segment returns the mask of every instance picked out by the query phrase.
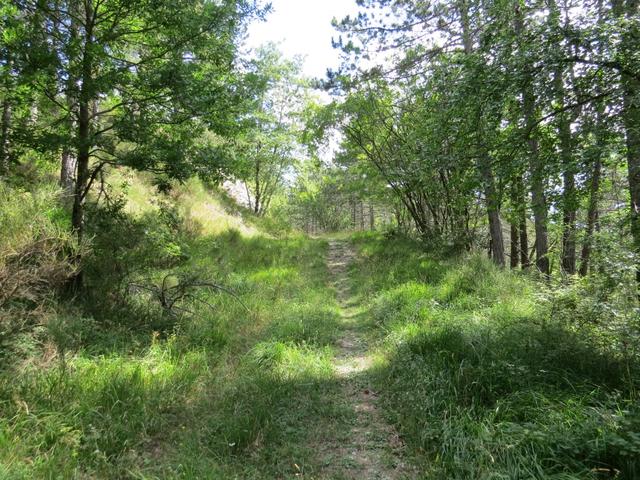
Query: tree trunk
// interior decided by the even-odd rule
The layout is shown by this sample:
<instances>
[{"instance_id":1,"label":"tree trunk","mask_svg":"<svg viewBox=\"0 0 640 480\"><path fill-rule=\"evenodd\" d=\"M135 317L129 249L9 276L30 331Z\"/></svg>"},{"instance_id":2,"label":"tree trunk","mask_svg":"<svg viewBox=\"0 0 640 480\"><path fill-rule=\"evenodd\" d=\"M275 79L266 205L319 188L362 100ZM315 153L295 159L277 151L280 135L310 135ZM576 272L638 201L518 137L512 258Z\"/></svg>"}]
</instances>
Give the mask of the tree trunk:
<instances>
[{"instance_id":1,"label":"tree trunk","mask_svg":"<svg viewBox=\"0 0 640 480\"><path fill-rule=\"evenodd\" d=\"M394 205L394 215L397 227L399 231L404 231L400 208L398 205Z\"/></svg>"},{"instance_id":2,"label":"tree trunk","mask_svg":"<svg viewBox=\"0 0 640 480\"><path fill-rule=\"evenodd\" d=\"M564 185L563 198L563 226L562 249L562 262L561 260L562 270L567 274L572 275L576 273L576 221L577 211L575 205L575 181L574 174L567 171L563 174Z\"/></svg>"},{"instance_id":3,"label":"tree trunk","mask_svg":"<svg viewBox=\"0 0 640 480\"><path fill-rule=\"evenodd\" d=\"M579 273L582 277L588 275L591 254L593 245L593 235L598 219L599 191L600 180L602 165L601 160L599 157L594 164L590 185L590 190L589 205L587 215L586 231L581 253L581 259Z\"/></svg>"},{"instance_id":4,"label":"tree trunk","mask_svg":"<svg viewBox=\"0 0 640 480\"><path fill-rule=\"evenodd\" d=\"M352 214L352 229L355 231L357 227L357 214L356 210L357 206L355 199L351 198Z\"/></svg>"},{"instance_id":5,"label":"tree trunk","mask_svg":"<svg viewBox=\"0 0 640 480\"><path fill-rule=\"evenodd\" d=\"M490 236L490 256L494 263L500 267L504 267L505 263L504 243L499 208L500 201L497 197L497 190L495 186L495 181L489 156L485 153L481 153L481 157L478 161L477 166L484 185L484 189ZM461 22L463 46L465 54L470 56L473 52L473 40L469 17L469 6L467 0L461 0L458 7L459 9ZM482 112L478 111L479 122L482 122L481 113Z\"/></svg>"},{"instance_id":6,"label":"tree trunk","mask_svg":"<svg viewBox=\"0 0 640 480\"><path fill-rule=\"evenodd\" d=\"M624 82L624 115L623 113L627 151L628 179L630 199L631 231L636 252L640 255L640 108L637 97L640 91L640 88L637 81L627 78ZM640 265L636 274L636 276L640 283Z\"/></svg>"},{"instance_id":7,"label":"tree trunk","mask_svg":"<svg viewBox=\"0 0 640 480\"><path fill-rule=\"evenodd\" d=\"M261 189L260 172L261 164L259 155L258 153L256 160L254 175L255 175L254 180L255 189L254 200L254 214L258 215L260 211L261 207L262 195Z\"/></svg>"},{"instance_id":8,"label":"tree trunk","mask_svg":"<svg viewBox=\"0 0 640 480\"><path fill-rule=\"evenodd\" d=\"M76 179L73 199L72 220L72 230L76 235L79 243L83 241L84 229L84 208L90 180L89 166L92 144L91 119L91 107L93 103L93 28L94 17L92 0L86 0L85 5L85 32L82 63L82 81L80 89L78 105L78 127L76 173ZM83 273L80 268L72 282L72 288L77 291L83 287ZM75 260L80 263L81 258Z\"/></svg>"},{"instance_id":9,"label":"tree trunk","mask_svg":"<svg viewBox=\"0 0 640 480\"><path fill-rule=\"evenodd\" d=\"M511 269L516 269L519 265L519 233L518 226L516 222L511 222L510 227L510 265Z\"/></svg>"},{"instance_id":10,"label":"tree trunk","mask_svg":"<svg viewBox=\"0 0 640 480\"><path fill-rule=\"evenodd\" d=\"M486 205L491 243L491 258L495 264L501 267L505 267L505 260L504 243L502 231L502 227L499 210L499 202L495 185L495 181L488 158L483 158L479 166L485 185L484 187L486 200Z\"/></svg>"},{"instance_id":11,"label":"tree trunk","mask_svg":"<svg viewBox=\"0 0 640 480\"><path fill-rule=\"evenodd\" d=\"M513 176L512 193L513 216L511 233L512 237L512 266L517 267L519 263L524 270L529 267L527 223L525 190L521 172Z\"/></svg>"},{"instance_id":12,"label":"tree trunk","mask_svg":"<svg viewBox=\"0 0 640 480\"><path fill-rule=\"evenodd\" d=\"M628 168L628 177L630 209L630 217L631 231L635 252L640 255L640 106L638 97L640 96L640 81L632 76L623 72L621 76L621 82L623 102L622 117L625 134L626 146L626 156ZM628 20L628 29L621 36L619 48L623 55L633 55L637 50L637 39L640 33L633 21L638 14L640 5L638 0L612 0L611 5L614 15L620 19ZM636 265L636 279L640 284L640 265Z\"/></svg>"},{"instance_id":13,"label":"tree trunk","mask_svg":"<svg viewBox=\"0 0 640 480\"><path fill-rule=\"evenodd\" d=\"M493 209L488 212L490 233L492 245L492 259L495 264L501 267L505 267L505 261L504 244L500 217L498 211Z\"/></svg>"},{"instance_id":14,"label":"tree trunk","mask_svg":"<svg viewBox=\"0 0 640 480\"><path fill-rule=\"evenodd\" d=\"M602 162L604 154L606 127L603 116L605 107L604 104L597 104L596 109L595 126L594 130L596 139L595 152L595 157L592 168L589 185L589 198L584 239L581 251L580 260L579 275L583 277L589 273L594 240L593 236L598 227L599 210L600 182L603 167ZM598 26L603 27L604 23L605 13L603 9L603 0L598 0L597 4L598 8ZM602 92L604 85L599 82L597 86L598 93ZM599 54L603 54L603 48L601 44L597 49Z\"/></svg>"},{"instance_id":15,"label":"tree trunk","mask_svg":"<svg viewBox=\"0 0 640 480\"><path fill-rule=\"evenodd\" d=\"M628 179L630 195L631 230L636 251L640 255L640 107L636 98L640 89L638 86L638 82L628 79L625 81L624 96L624 123L626 135L627 158L628 168ZM638 282L640 280L640 267L637 273Z\"/></svg>"},{"instance_id":16,"label":"tree trunk","mask_svg":"<svg viewBox=\"0 0 640 480\"><path fill-rule=\"evenodd\" d=\"M370 203L369 206L369 216L370 230L373 231L375 226L375 214L373 204Z\"/></svg>"},{"instance_id":17,"label":"tree trunk","mask_svg":"<svg viewBox=\"0 0 640 480\"><path fill-rule=\"evenodd\" d=\"M572 152L572 136L570 128L570 120L564 112L558 116L558 132L560 140L560 152L563 169L563 185L562 200L563 218L562 257L561 261L562 269L566 274L572 275L576 273L576 236L577 194L575 184L575 169ZM564 106L564 90L560 85L558 88L561 105ZM562 84L561 74L557 72L556 84Z\"/></svg>"},{"instance_id":18,"label":"tree trunk","mask_svg":"<svg viewBox=\"0 0 640 480\"><path fill-rule=\"evenodd\" d=\"M520 236L520 261L522 269L526 269L530 266L530 262L528 240L527 224L526 213L524 209L521 214L519 230Z\"/></svg>"},{"instance_id":19,"label":"tree trunk","mask_svg":"<svg viewBox=\"0 0 640 480\"><path fill-rule=\"evenodd\" d=\"M524 80L522 95L523 99L523 113L529 151L529 167L531 178L530 188L532 197L532 206L534 215L536 256L536 266L543 275L550 275L550 267L548 255L548 212L545 191L544 164L539 154L539 145L534 131L537 125L535 118L535 99L531 82L532 78L528 76ZM517 5L515 21L515 31L518 38L523 38L524 24L521 11Z\"/></svg>"},{"instance_id":20,"label":"tree trunk","mask_svg":"<svg viewBox=\"0 0 640 480\"><path fill-rule=\"evenodd\" d=\"M10 160L10 143L9 136L12 114L11 109L11 105L9 97L9 92L7 91L4 98L2 108L2 123L0 137L0 175L8 173Z\"/></svg>"},{"instance_id":21,"label":"tree trunk","mask_svg":"<svg viewBox=\"0 0 640 480\"><path fill-rule=\"evenodd\" d=\"M532 177L531 182L532 204L534 215L534 222L536 249L536 266L540 272L546 275L550 275L550 267L548 255L548 236L547 221L548 215L542 170L538 153L537 144L535 140L529 144L535 144L535 146L530 145L531 151L531 171Z\"/></svg>"},{"instance_id":22,"label":"tree trunk","mask_svg":"<svg viewBox=\"0 0 640 480\"><path fill-rule=\"evenodd\" d=\"M574 111L572 119L568 112L564 110L567 105L564 81L564 64L558 64L554 70L554 75L553 79L555 94L559 107L562 111L556 116L557 131L560 142L560 155L562 167L563 184L562 201L563 227L562 234L561 267L564 273L571 275L576 273L576 242L575 237L576 233L577 195L575 184L576 168L573 161L571 123L577 116ZM564 45L564 34L560 26L560 11L555 0L549 0L551 27L556 31L560 43ZM569 25L564 25L567 30Z\"/></svg>"},{"instance_id":23,"label":"tree trunk","mask_svg":"<svg viewBox=\"0 0 640 480\"><path fill-rule=\"evenodd\" d=\"M63 150L61 158L60 185L63 189L65 196L71 197L73 195L75 184L75 176L77 165L76 160L71 149L66 146Z\"/></svg>"},{"instance_id":24,"label":"tree trunk","mask_svg":"<svg viewBox=\"0 0 640 480\"><path fill-rule=\"evenodd\" d=\"M84 207L89 179L90 143L90 128L89 107L88 102L81 100L79 105L78 138L78 147L76 181L74 193L74 202L72 216L72 227L80 242L82 240L84 228Z\"/></svg>"}]
</instances>

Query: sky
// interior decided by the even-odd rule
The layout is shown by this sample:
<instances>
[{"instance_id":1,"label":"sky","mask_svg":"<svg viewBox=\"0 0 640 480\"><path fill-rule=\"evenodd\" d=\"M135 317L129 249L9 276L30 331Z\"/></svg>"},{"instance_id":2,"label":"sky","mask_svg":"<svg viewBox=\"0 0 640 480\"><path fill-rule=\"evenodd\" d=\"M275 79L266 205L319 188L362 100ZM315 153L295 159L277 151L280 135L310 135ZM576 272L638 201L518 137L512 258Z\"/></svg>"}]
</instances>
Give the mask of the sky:
<instances>
[{"instance_id":1,"label":"sky","mask_svg":"<svg viewBox=\"0 0 640 480\"><path fill-rule=\"evenodd\" d=\"M331 20L335 17L340 20L345 16L356 12L355 0L271 0L273 11L267 17L266 22L255 22L249 26L248 33L247 46L251 48L257 47L267 42L275 42L286 57L301 55L305 57L303 72L306 76L320 78L325 76L327 68L336 69L339 65L339 52L332 48L331 41L332 37L337 38L337 33L331 25Z\"/></svg>"}]
</instances>

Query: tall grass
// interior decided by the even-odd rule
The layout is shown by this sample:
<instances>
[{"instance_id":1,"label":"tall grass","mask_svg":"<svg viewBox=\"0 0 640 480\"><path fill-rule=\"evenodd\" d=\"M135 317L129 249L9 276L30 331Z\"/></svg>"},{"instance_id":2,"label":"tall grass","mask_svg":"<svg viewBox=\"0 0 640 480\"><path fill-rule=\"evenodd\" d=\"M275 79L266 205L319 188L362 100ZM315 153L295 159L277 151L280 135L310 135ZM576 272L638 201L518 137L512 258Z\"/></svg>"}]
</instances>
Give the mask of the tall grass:
<instances>
[{"instance_id":1,"label":"tall grass","mask_svg":"<svg viewBox=\"0 0 640 480\"><path fill-rule=\"evenodd\" d=\"M571 323L560 313L551 293L539 294L545 288L522 275L498 270L484 258L473 256L443 260L424 253L424 247L404 238L384 239L375 235L355 238L363 259L352 272L354 283L369 304L374 331L384 358L376 374L386 415L397 427L417 458L423 460L426 478L542 478L638 478L640 474L640 409L637 402L638 359L602 345L600 327Z\"/></svg>"},{"instance_id":2,"label":"tall grass","mask_svg":"<svg viewBox=\"0 0 640 480\"><path fill-rule=\"evenodd\" d=\"M331 348L336 330L337 309L331 291L326 288L325 243L294 235L280 241L253 230L228 228L245 222L222 208L220 201L197 184L188 184L168 197L158 196L152 206L123 207L122 201L90 211L91 251L85 257L88 294L63 304L53 296L51 301L56 307L45 321L37 321L20 342L1 345L5 352L20 351L20 355L4 356L0 374L0 478L273 478L311 462L315 452L304 446L316 419L339 414L325 397L338 387L331 379ZM200 302L186 300L173 316L165 313L154 299L128 287L131 282L152 282L180 272L195 272L224 286L239 298L214 290L197 291ZM64 229L69 213L56 203L55 189L31 193L33 219L11 211L21 200L2 205L3 223L13 232L5 244L17 245L48 218ZM147 199L149 187L133 176L129 181L135 203ZM223 216L227 224L211 226ZM301 408L289 408L294 397Z\"/></svg>"},{"instance_id":3,"label":"tall grass","mask_svg":"<svg viewBox=\"0 0 640 480\"><path fill-rule=\"evenodd\" d=\"M69 231L70 224L67 213L61 205L59 191L46 184L32 190L0 184L0 272L0 362L6 365L16 358L22 358L33 350L33 338L43 340L43 332L49 320L56 318L57 307L55 298L78 269L71 259L83 250Z\"/></svg>"}]
</instances>

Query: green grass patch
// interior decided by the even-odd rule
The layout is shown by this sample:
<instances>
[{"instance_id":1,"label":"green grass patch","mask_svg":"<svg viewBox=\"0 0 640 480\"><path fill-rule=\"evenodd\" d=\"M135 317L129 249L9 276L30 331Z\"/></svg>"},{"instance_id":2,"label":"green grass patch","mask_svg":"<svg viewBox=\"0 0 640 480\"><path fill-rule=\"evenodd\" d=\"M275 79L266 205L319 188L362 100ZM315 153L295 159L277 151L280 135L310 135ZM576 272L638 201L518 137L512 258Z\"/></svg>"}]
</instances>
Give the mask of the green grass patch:
<instances>
[{"instance_id":1,"label":"green grass patch","mask_svg":"<svg viewBox=\"0 0 640 480\"><path fill-rule=\"evenodd\" d=\"M28 332L2 346L6 361L0 375L0 478L15 479L48 478L278 478L298 472L297 468L314 469L316 452L309 446L317 422L347 414L335 401L339 387L333 378L331 346L338 331L338 311L333 292L327 288L326 242L293 235L278 239L261 234L195 181L162 198L135 177L127 178L131 207L92 210L92 237L86 280L93 293L33 321ZM214 289L197 290L199 301L187 299L173 312L164 311L156 296L142 289L134 290L128 284L161 285L164 279L192 272L224 286L236 296ZM54 190L30 193L28 205L49 230L64 229L69 212L57 205ZM17 214L17 199L2 219L15 233L3 243L11 246L31 241L38 227ZM122 238L122 245L113 246L113 238ZM144 205L150 196L155 203Z\"/></svg>"},{"instance_id":2,"label":"green grass patch","mask_svg":"<svg viewBox=\"0 0 640 480\"><path fill-rule=\"evenodd\" d=\"M544 287L524 275L500 270L479 255L447 258L426 251L423 246L408 239L360 235L353 240L361 253L361 261L351 269L352 281L361 298L368 303L372 324L371 337L377 339L382 357L376 375L386 416L397 428L423 466L425 478L475 478L479 479L518 478L636 478L640 473L640 452L637 359L617 349L601 347L606 325L594 326L568 322Z\"/></svg>"}]
</instances>

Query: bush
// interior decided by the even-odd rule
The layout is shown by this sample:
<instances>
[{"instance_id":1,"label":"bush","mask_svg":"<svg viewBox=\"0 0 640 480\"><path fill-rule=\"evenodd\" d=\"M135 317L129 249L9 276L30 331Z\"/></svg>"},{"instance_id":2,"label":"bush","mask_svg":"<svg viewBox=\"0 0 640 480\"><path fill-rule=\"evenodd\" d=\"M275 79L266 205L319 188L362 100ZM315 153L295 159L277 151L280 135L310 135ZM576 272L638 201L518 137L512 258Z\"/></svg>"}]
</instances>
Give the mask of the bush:
<instances>
[{"instance_id":1,"label":"bush","mask_svg":"<svg viewBox=\"0 0 640 480\"><path fill-rule=\"evenodd\" d=\"M183 264L188 258L187 235L182 228L182 218L175 208L164 202L159 204L159 208L146 212L139 217L133 217L125 212L125 198L121 197L104 205L91 205L87 233L91 238L92 249L90 255L86 256L83 265L86 282L86 293L83 304L87 313L100 320L112 320L116 319L137 327L148 326L163 316L159 305L149 304L145 299L135 295L129 284L140 280L161 275L167 270Z\"/></svg>"},{"instance_id":2,"label":"bush","mask_svg":"<svg viewBox=\"0 0 640 480\"><path fill-rule=\"evenodd\" d=\"M54 314L56 295L60 293L77 272L78 266L74 259L84 252L68 229L68 217L65 211L59 204L59 194L55 189L44 188L31 192L0 185L0 231L4 232L0 240L0 344L5 350L12 338L19 334L27 333L42 324Z\"/></svg>"}]
</instances>

